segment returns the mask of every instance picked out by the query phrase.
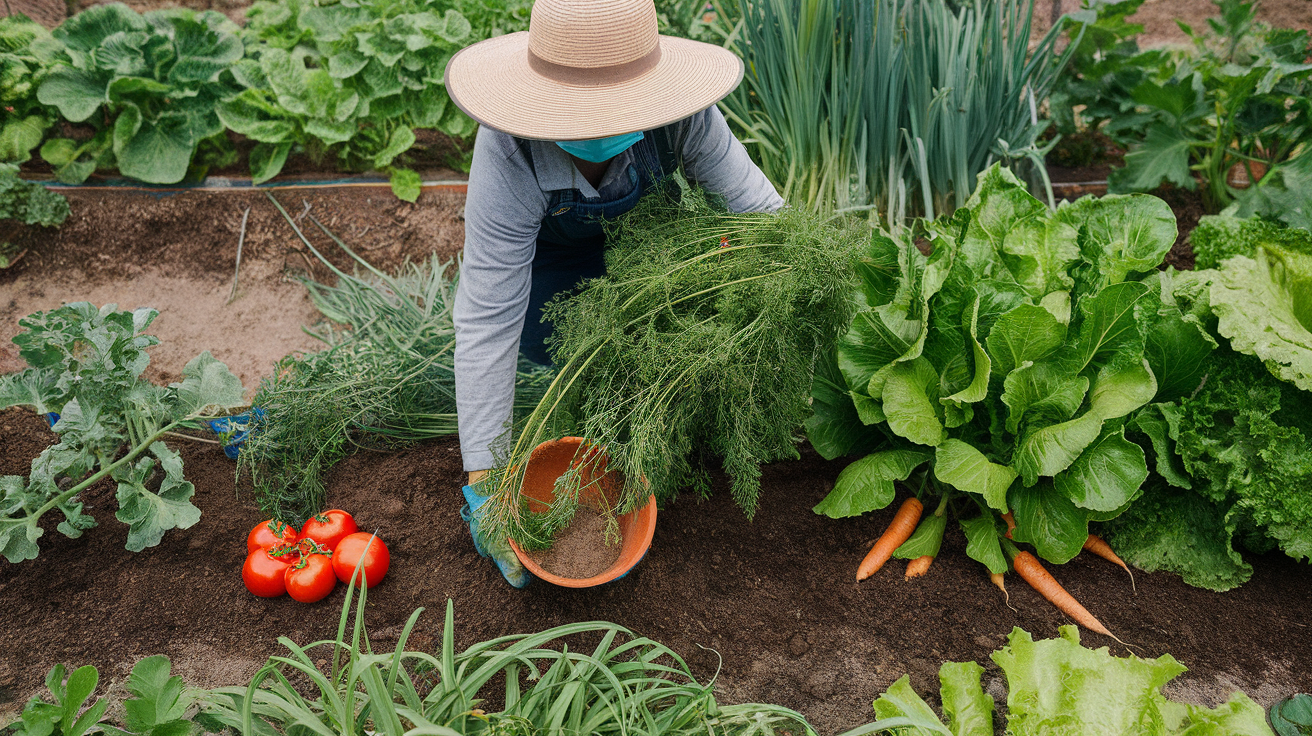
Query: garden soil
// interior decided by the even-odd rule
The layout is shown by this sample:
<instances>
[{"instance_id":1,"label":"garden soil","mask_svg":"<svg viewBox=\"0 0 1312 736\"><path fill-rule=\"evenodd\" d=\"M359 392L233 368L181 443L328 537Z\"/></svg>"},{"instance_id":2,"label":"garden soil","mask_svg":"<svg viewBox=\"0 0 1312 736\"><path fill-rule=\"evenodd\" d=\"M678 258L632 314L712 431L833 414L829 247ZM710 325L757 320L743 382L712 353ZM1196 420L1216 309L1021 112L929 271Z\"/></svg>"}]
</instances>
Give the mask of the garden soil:
<instances>
[{"instance_id":1,"label":"garden soil","mask_svg":"<svg viewBox=\"0 0 1312 736\"><path fill-rule=\"evenodd\" d=\"M598 575L611 567L619 559L622 549L622 542L617 540L607 543L605 537L608 524L607 518L588 506L580 506L572 522L557 534L550 549L527 552L528 556L546 571L564 578L585 579Z\"/></svg>"},{"instance_id":2,"label":"garden soil","mask_svg":"<svg viewBox=\"0 0 1312 736\"><path fill-rule=\"evenodd\" d=\"M168 195L89 189L67 191L72 214L60 229L27 228L15 242L28 252L13 267L0 271L0 373L18 370L23 364L10 340L20 329L19 320L32 312L51 309L72 301L118 304L123 310L151 306L161 313L149 331L161 338L146 377L161 383L179 380L183 366L202 350L209 350L240 377L250 396L279 359L296 350L315 350L320 344L301 329L319 318L297 276L308 274L331 283L331 273L317 260L263 192L186 192ZM275 195L317 249L345 271L354 271L354 263L310 222L315 217L373 264L391 271L407 259L452 258L463 243L463 193L436 189L425 191L414 205L397 200L386 186L352 188L279 190ZM239 240L241 245L240 270L236 265ZM248 207L244 239L242 221Z\"/></svg>"},{"instance_id":3,"label":"garden soil","mask_svg":"<svg viewBox=\"0 0 1312 736\"><path fill-rule=\"evenodd\" d=\"M853 581L856 564L897 508L836 522L809 510L830 490L843 462L826 462L804 446L801 459L764 467L760 510L750 523L733 504L723 477L708 500L685 496L661 511L650 553L625 579L597 588L572 591L537 581L521 592L506 585L493 565L476 554L458 512L462 477L457 441L451 437L392 454L360 453L340 463L329 476L329 503L354 512L362 530L377 531L392 551L389 576L369 593L368 622L375 648L389 651L414 608L426 607L407 647L432 652L440 645L442 613L448 598L454 600L458 648L489 638L588 620L610 620L665 643L684 655L698 677L715 681L721 702L771 701L800 710L825 734L871 721L870 701L904 673L921 694L937 693L936 674L942 660L976 660L986 665L985 689L1002 701L1002 679L987 657L1016 625L1045 638L1070 622L1015 577L1009 577L1010 609L979 566L964 555L964 538L952 527L928 576L904 583L899 561L863 583ZM88 508L101 525L72 540L48 529L39 559L0 568L0 715L14 713L41 685L45 672L56 663L96 665L105 690L119 692L134 661L151 654L167 654L192 686L244 685L268 655L280 653L279 635L304 644L334 635L345 587L314 605L251 596L240 582L246 532L261 519L247 492L234 490L234 466L215 446L170 442L181 451L203 515L196 527L168 532L160 546L135 554L124 551L126 527L113 519L113 486L104 482L85 495ZM1169 574L1139 574L1137 595L1121 569L1085 554L1052 572L1114 632L1147 657L1170 653L1191 669L1170 687L1172 696L1212 706L1240 687L1265 705L1296 690L1312 690L1309 568L1278 554L1254 559L1255 575L1247 585L1223 595L1191 588ZM0 474L25 474L29 460L55 439L41 419L23 410L0 411ZM1115 641L1083 631L1084 643L1127 654Z\"/></svg>"}]
</instances>

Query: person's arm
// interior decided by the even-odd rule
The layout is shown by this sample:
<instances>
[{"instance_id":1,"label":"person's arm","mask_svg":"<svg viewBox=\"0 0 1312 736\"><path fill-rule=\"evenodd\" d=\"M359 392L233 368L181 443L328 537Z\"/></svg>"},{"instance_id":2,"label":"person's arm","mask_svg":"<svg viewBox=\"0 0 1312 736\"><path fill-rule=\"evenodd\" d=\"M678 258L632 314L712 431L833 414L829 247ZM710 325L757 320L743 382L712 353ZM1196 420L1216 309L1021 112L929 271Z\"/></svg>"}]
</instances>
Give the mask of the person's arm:
<instances>
[{"instance_id":1,"label":"person's arm","mask_svg":"<svg viewBox=\"0 0 1312 736\"><path fill-rule=\"evenodd\" d=\"M762 171L751 160L742 143L736 139L718 107L713 106L685 120L686 130L683 137L683 156L684 170L689 179L724 197L730 210L737 213L750 212L773 212L784 206L784 201Z\"/></svg>"},{"instance_id":2,"label":"person's arm","mask_svg":"<svg viewBox=\"0 0 1312 736\"><path fill-rule=\"evenodd\" d=\"M547 202L529 166L510 136L481 127L476 139L465 209L465 243L454 311L456 339L455 376L459 433L463 464L472 485L494 464L494 443L504 434L512 413L519 342L527 305L537 236Z\"/></svg>"}]
</instances>

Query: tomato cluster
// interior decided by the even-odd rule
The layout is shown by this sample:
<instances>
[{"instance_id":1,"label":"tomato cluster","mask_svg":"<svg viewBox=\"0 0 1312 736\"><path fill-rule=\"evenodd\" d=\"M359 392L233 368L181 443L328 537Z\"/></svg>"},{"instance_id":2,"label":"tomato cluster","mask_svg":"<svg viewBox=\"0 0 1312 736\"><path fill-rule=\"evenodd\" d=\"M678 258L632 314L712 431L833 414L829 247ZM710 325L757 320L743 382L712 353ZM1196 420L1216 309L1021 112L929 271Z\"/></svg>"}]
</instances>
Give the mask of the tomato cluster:
<instances>
[{"instance_id":1,"label":"tomato cluster","mask_svg":"<svg viewBox=\"0 0 1312 736\"><path fill-rule=\"evenodd\" d=\"M272 520L259 523L248 535L247 544L248 554L242 572L243 581L250 592L260 597L275 597L287 594L297 601L311 603L322 599L331 593L338 580L349 582L359 566L364 586L372 587L383 580L390 563L390 555L382 540L367 532L359 532L352 516L347 512L335 509L323 512L307 521L300 532L288 525Z\"/></svg>"}]
</instances>

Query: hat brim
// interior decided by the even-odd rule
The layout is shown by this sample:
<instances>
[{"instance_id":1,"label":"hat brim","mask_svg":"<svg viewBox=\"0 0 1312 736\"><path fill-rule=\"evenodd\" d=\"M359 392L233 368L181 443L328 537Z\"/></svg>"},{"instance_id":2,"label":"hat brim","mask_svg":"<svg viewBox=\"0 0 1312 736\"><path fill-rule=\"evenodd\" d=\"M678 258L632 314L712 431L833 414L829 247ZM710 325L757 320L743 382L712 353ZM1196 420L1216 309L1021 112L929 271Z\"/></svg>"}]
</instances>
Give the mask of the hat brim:
<instances>
[{"instance_id":1,"label":"hat brim","mask_svg":"<svg viewBox=\"0 0 1312 736\"><path fill-rule=\"evenodd\" d=\"M733 53L718 46L675 37L660 36L661 57L654 67L635 78L618 83L590 85L568 84L543 76L529 66L528 32L518 32L482 41L458 52L446 67L445 83L449 96L462 111L481 124L521 138L541 140L587 140L662 127L706 109L733 91L743 79L743 62Z\"/></svg>"}]
</instances>

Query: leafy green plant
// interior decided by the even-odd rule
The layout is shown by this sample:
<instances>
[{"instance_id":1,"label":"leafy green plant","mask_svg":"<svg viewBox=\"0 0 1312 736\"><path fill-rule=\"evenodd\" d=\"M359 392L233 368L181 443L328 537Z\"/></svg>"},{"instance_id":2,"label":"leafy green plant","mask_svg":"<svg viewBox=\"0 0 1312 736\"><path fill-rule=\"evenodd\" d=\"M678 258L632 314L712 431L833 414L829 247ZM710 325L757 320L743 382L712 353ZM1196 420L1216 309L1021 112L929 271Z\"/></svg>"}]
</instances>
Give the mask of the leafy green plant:
<instances>
[{"instance_id":1,"label":"leafy green plant","mask_svg":"<svg viewBox=\"0 0 1312 736\"><path fill-rule=\"evenodd\" d=\"M704 495L711 489L707 466L718 459L731 479L733 497L749 518L756 511L761 462L796 456L796 431L809 414L808 393L816 357L842 332L849 318L850 261L865 230L834 226L807 211L735 215L713 206L699 190L688 190L679 203L661 193L650 195L612 227L606 277L589 280L577 294L553 302L546 311L556 327L550 347L559 373L517 435L508 456L487 485L495 490L479 526L495 539L510 535L531 548L549 545L553 533L573 517L583 477L574 472L557 484L556 500L548 514L529 514L519 486L528 455L540 443L570 433L609 453L608 467L626 478L614 511L621 514L642 506L652 493L662 503L688 487Z\"/></svg>"},{"instance_id":2,"label":"leafy green plant","mask_svg":"<svg viewBox=\"0 0 1312 736\"><path fill-rule=\"evenodd\" d=\"M1236 165L1246 168L1250 180L1256 181L1266 169L1302 156L1312 142L1312 63L1307 63L1310 49L1306 30L1267 30L1255 22L1256 4L1245 0L1215 0L1221 15L1209 20L1210 31L1198 33L1183 25L1195 43L1193 52L1173 55L1169 78L1143 80L1132 90L1138 131L1125 134L1133 144L1122 169L1115 170L1109 180L1113 192L1149 191L1167 182L1192 190L1197 188L1196 176L1202 179L1204 204L1215 213L1235 199L1236 191L1229 181L1229 173Z\"/></svg>"},{"instance_id":3,"label":"leafy green plant","mask_svg":"<svg viewBox=\"0 0 1312 736\"><path fill-rule=\"evenodd\" d=\"M59 664L50 669L45 682L53 704L36 695L26 704L18 720L0 729L0 733L10 736L82 736L103 731L101 720L109 703L100 697L88 707L84 708L97 686L99 675L95 667L83 666L68 674L65 665Z\"/></svg>"},{"instance_id":4,"label":"leafy green plant","mask_svg":"<svg viewBox=\"0 0 1312 736\"><path fill-rule=\"evenodd\" d=\"M813 447L830 459L885 441L885 447L849 465L815 511L838 519L885 507L894 499L894 485L925 465L919 479L927 494L967 500L953 507L969 541L967 554L996 573L1006 572L1006 561L999 548L997 514L1013 512L1015 541L1032 544L1043 559L1062 564L1079 553L1088 537L1089 522L1116 518L1137 498L1148 473L1144 451L1125 436L1126 424L1143 405L1191 394L1203 379L1202 361L1215 346L1200 322L1176 305L1169 275L1154 271L1176 237L1174 215L1163 201L1144 195L1085 198L1052 210L1029 194L1013 175L996 165L981 175L977 192L954 216L928 225L932 254L924 257L908 237L897 240L876 233L859 269L862 281L855 298L860 308L829 369L818 373L813 392L815 415L806 425Z\"/></svg>"},{"instance_id":5,"label":"leafy green plant","mask_svg":"<svg viewBox=\"0 0 1312 736\"><path fill-rule=\"evenodd\" d=\"M301 150L320 161L328 159L345 170L377 169L390 172L393 192L403 200L415 202L421 184L417 172L394 164L415 142L414 128L434 128L454 138L470 138L477 125L448 100L443 79L446 62L461 48L479 39L469 19L454 7L462 4L421 0L319 3L302 0L275 2L264 0L251 8L247 30L249 56L233 70L244 91L217 109L227 127L258 142L251 155L252 176L257 183L276 177L292 150ZM487 3L466 2L485 23L489 21Z\"/></svg>"},{"instance_id":6,"label":"leafy green plant","mask_svg":"<svg viewBox=\"0 0 1312 736\"><path fill-rule=\"evenodd\" d=\"M1259 553L1278 547L1297 560L1312 557L1312 318L1306 302L1312 277L1312 232L1295 230L1274 237L1268 223L1246 223L1228 228L1237 238L1226 251L1252 254L1231 256L1215 270L1200 271L1179 285L1178 299L1201 317L1230 350L1218 350L1203 367L1209 374L1202 388L1173 402L1151 405L1135 422L1152 440L1160 482L1153 484L1142 500L1112 526L1113 541L1126 560L1146 569L1164 569L1179 573L1191 584L1224 591L1245 582L1253 571L1236 550L1235 543Z\"/></svg>"},{"instance_id":7,"label":"leafy green plant","mask_svg":"<svg viewBox=\"0 0 1312 736\"><path fill-rule=\"evenodd\" d=\"M66 198L37 183L24 181L19 178L17 166L9 164L0 164L0 221L9 220L26 225L55 226L62 224L69 214L69 206ZM11 244L5 240L9 234L0 229L0 269L9 266L13 251Z\"/></svg>"},{"instance_id":8,"label":"leafy green plant","mask_svg":"<svg viewBox=\"0 0 1312 736\"><path fill-rule=\"evenodd\" d=\"M1235 692L1226 702L1214 708L1178 703L1163 696L1160 689L1187 669L1169 654L1153 659L1112 657L1105 646L1093 651L1082 646L1075 626L1062 626L1059 638L1037 641L1018 627L1009 635L1008 644L990 656L1007 678L1006 733L1016 736L1039 736L1043 734L1137 734L1141 736L1183 736L1187 734L1226 734L1230 736L1272 736L1263 708L1242 692ZM993 736L994 701L981 687L983 667L973 662L945 662L940 669L942 719L914 690L904 675L873 702L875 713L882 718L899 717L913 722L912 728L894 731L899 734L959 736ZM858 736L895 730L877 723L846 732L843 736Z\"/></svg>"},{"instance_id":9,"label":"leafy green plant","mask_svg":"<svg viewBox=\"0 0 1312 736\"><path fill-rule=\"evenodd\" d=\"M0 126L0 163L22 163L30 159L32 150L40 144L47 130L55 120L52 110L37 100L37 89L51 69L58 45L45 28L20 13L0 18L0 107L5 111Z\"/></svg>"},{"instance_id":10,"label":"leafy green plant","mask_svg":"<svg viewBox=\"0 0 1312 736\"><path fill-rule=\"evenodd\" d=\"M455 264L434 258L422 265L406 264L397 275L388 275L369 265L310 215L310 219L366 272L359 276L338 270L305 238L304 243L338 278L334 287L303 279L317 308L332 323L347 330L329 328L312 333L326 344L323 351L281 359L272 377L264 380L253 402L266 413L239 453L239 471L250 474L260 507L271 516L299 527L307 518L323 510L326 491L322 476L338 461L358 447L390 447L457 432L454 375L455 330L452 313L457 281ZM521 415L534 408L551 377L549 372L523 360L516 380L516 411ZM289 223L303 239L302 230L288 217Z\"/></svg>"},{"instance_id":11,"label":"leafy green plant","mask_svg":"<svg viewBox=\"0 0 1312 736\"><path fill-rule=\"evenodd\" d=\"M1213 216L1203 216L1188 238L1195 256L1195 264L1197 269L1210 269L1218 267L1224 260L1237 255L1254 257L1259 250L1275 249L1312 255L1312 233L1308 229L1284 226L1281 222L1254 217L1242 218L1225 215Z\"/></svg>"},{"instance_id":12,"label":"leafy green plant","mask_svg":"<svg viewBox=\"0 0 1312 736\"><path fill-rule=\"evenodd\" d=\"M762 704L718 705L711 684L699 684L677 652L613 624L593 622L565 625L534 634L503 636L457 651L454 645L454 608L448 599L440 652L435 655L404 649L423 608L411 614L392 653L374 652L364 622L366 590L349 587L335 639L299 646L284 636L279 639L288 654L271 657L247 686L212 690L197 722L214 732L231 729L244 734L276 734L300 729L325 736L360 733L367 727L396 736L452 736L486 734L622 734L774 736L777 732L815 734L801 714L782 707ZM492 680L505 677L496 694L505 708L498 712L483 711ZM581 638L592 648L574 651L569 644ZM332 661L326 673L316 663L316 657Z\"/></svg>"},{"instance_id":13,"label":"leafy green plant","mask_svg":"<svg viewBox=\"0 0 1312 736\"><path fill-rule=\"evenodd\" d=\"M114 304L100 308L81 302L24 317L19 323L25 330L13 339L29 369L0 377L0 407L27 406L42 414L59 414L52 428L61 439L33 460L30 476L0 476L0 552L12 563L37 558L43 529L37 524L46 513L57 509L66 517L57 530L74 539L97 524L84 510L78 494L107 477L117 482L118 518L129 526L126 549L137 551L158 544L166 530L193 526L201 513L190 501L195 487L184 479L182 458L161 440L175 429L243 404L241 382L206 351L183 367L183 380L164 388L139 379L150 361L145 349L159 342L143 332L158 314L155 310L118 311Z\"/></svg>"},{"instance_id":14,"label":"leafy green plant","mask_svg":"<svg viewBox=\"0 0 1312 736\"><path fill-rule=\"evenodd\" d=\"M1270 713L1271 722L1279 736L1309 736L1312 732L1312 695L1304 694L1297 694L1272 706Z\"/></svg>"},{"instance_id":15,"label":"leafy green plant","mask_svg":"<svg viewBox=\"0 0 1312 736\"><path fill-rule=\"evenodd\" d=\"M1312 230L1312 156L1300 155L1293 159L1275 166L1255 184L1240 193L1223 213L1242 218L1258 216L1282 222L1292 228Z\"/></svg>"},{"instance_id":16,"label":"leafy green plant","mask_svg":"<svg viewBox=\"0 0 1312 736\"><path fill-rule=\"evenodd\" d=\"M1033 3L1026 0L986 0L956 10L943 1L880 0L874 3L803 0L739 1L741 21L735 47L747 63L745 83L722 103L728 118L744 132L746 141L765 172L784 192L785 198L823 210L874 208L899 222L916 213L932 218L961 206L969 196L978 173L996 161L1027 162L1042 176L1044 150L1037 141L1047 123L1039 123L1036 112L1072 51L1056 54L1053 47L1066 23L1060 23L1029 50Z\"/></svg>"},{"instance_id":17,"label":"leafy green plant","mask_svg":"<svg viewBox=\"0 0 1312 736\"><path fill-rule=\"evenodd\" d=\"M177 183L189 174L200 177L208 166L230 163L236 158L215 110L220 100L237 91L222 75L244 53L237 26L215 11L161 10L139 14L120 3L93 6L66 21L52 35L63 44L57 59L58 65L41 84L36 95L42 103L56 107L66 121L88 124L95 132L90 139L53 138L42 145L41 156L55 168L60 181L79 183L96 170L116 166L124 175L154 184Z\"/></svg>"},{"instance_id":18,"label":"leafy green plant","mask_svg":"<svg viewBox=\"0 0 1312 736\"><path fill-rule=\"evenodd\" d=\"M157 655L140 660L132 669L125 687L134 696L123 702L126 731L116 728L103 718L109 702L102 697L84 711L83 706L94 692L100 676L94 666L82 666L65 677L66 667L59 663L47 674L46 685L54 703L47 703L38 696L28 702L19 720L0 730L6 736L81 736L98 733L114 736L185 736L192 731L192 723L186 716L193 703L192 695L179 677L170 676L171 664L167 656Z\"/></svg>"}]
</instances>

